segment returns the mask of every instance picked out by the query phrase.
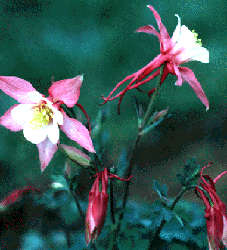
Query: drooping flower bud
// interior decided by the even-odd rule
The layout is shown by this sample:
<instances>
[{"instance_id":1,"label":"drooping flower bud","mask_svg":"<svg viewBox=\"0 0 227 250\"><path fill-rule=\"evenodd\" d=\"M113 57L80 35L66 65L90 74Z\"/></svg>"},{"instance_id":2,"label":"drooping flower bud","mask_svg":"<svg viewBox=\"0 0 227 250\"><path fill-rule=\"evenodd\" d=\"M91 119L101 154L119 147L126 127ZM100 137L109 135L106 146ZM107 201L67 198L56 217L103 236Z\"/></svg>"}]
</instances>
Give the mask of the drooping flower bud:
<instances>
[{"instance_id":1,"label":"drooping flower bud","mask_svg":"<svg viewBox=\"0 0 227 250\"><path fill-rule=\"evenodd\" d=\"M89 194L89 202L87 210L85 226L85 238L86 244L90 244L90 241L94 242L98 237L104 225L105 221L108 203L108 196L107 192L108 180L110 178L116 178L123 181L128 181L132 178L131 177L127 179L123 179L119 177L116 175L110 173L106 167L104 170L99 172L95 175L96 179ZM101 190L100 187L100 181L101 183Z\"/></svg>"},{"instance_id":2,"label":"drooping flower bud","mask_svg":"<svg viewBox=\"0 0 227 250\"><path fill-rule=\"evenodd\" d=\"M218 179L222 176L227 173L227 171L221 174L213 180L209 175L202 175L203 170L210 164L202 168L200 175L202 181L201 186L206 192L202 191L197 185L196 189L197 195L198 193L202 196L199 196L203 201L206 207L204 217L206 218L207 232L207 236L208 240L209 250L215 250L224 249L224 244L227 248L227 222L226 207L219 197L216 192L215 185ZM205 179L206 177L209 181L209 184ZM210 196L208 198L206 195L206 193Z\"/></svg>"}]
</instances>

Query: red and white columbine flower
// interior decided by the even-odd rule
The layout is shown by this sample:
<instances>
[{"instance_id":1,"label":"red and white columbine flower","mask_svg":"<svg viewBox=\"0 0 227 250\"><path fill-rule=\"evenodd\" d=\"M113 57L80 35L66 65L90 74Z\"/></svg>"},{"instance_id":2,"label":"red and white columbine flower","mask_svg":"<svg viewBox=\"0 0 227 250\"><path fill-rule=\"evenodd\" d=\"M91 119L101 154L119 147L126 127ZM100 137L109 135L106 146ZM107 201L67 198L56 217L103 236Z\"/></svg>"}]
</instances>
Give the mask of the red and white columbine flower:
<instances>
[{"instance_id":1,"label":"red and white columbine flower","mask_svg":"<svg viewBox=\"0 0 227 250\"><path fill-rule=\"evenodd\" d=\"M128 181L131 179L131 175L128 179L124 179L117 176L118 175L111 174L107 168L103 169L105 170L99 172L95 175L96 179L89 193L89 202L86 215L85 236L85 240L88 245L90 241L94 242L98 237L104 225L105 221L108 203L108 196L107 192L108 180L110 178L114 178L118 179L122 181ZM101 183L101 192L100 189L100 181Z\"/></svg>"},{"instance_id":2,"label":"red and white columbine flower","mask_svg":"<svg viewBox=\"0 0 227 250\"><path fill-rule=\"evenodd\" d=\"M123 80L117 84L115 88L110 93L108 97L101 97L105 100L103 104L118 97L120 97L118 108L126 91L136 88L144 84L160 74L160 70L159 69L151 75L151 73L166 62L161 79L161 85L169 73L177 76L176 86L181 86L184 81L188 82L198 97L206 107L207 111L209 108L209 103L205 94L200 84L197 80L192 70L186 67L180 67L181 64L191 61L199 61L203 63L209 63L209 54L208 50L202 47L201 40L196 38L198 36L194 31L190 31L185 25L181 25L181 21L178 15L176 15L178 19L178 24L171 39L165 27L162 23L159 14L155 11L153 7L148 5L148 6L153 13L158 25L160 32L156 31L154 27L150 25L138 28L137 32L143 32L152 34L158 37L160 44L160 54L152 61L147 65L138 71L128 76ZM131 79L131 81L125 89L112 97L113 94L122 84ZM151 94L156 90L154 88L148 92Z\"/></svg>"},{"instance_id":3,"label":"red and white columbine flower","mask_svg":"<svg viewBox=\"0 0 227 250\"><path fill-rule=\"evenodd\" d=\"M59 125L61 129L70 139L75 141L90 152L95 152L89 133L86 127L81 123L75 119L68 117L61 107L61 104L65 104L69 108L73 107L78 101L80 93L80 88L82 84L83 76L80 75L74 78L53 82L48 91L49 97L45 97L34 89L31 84L27 81L16 77L0 76L0 89L8 95L12 97L20 103L12 106L0 119L0 124L12 131L18 131L22 130L26 139L37 145L39 152L39 156L41 164L41 170L43 171L49 163L57 149L57 144L59 140Z\"/></svg>"},{"instance_id":4,"label":"red and white columbine flower","mask_svg":"<svg viewBox=\"0 0 227 250\"><path fill-rule=\"evenodd\" d=\"M199 196L203 201L206 207L204 217L206 218L207 232L207 236L208 240L209 250L215 250L224 249L225 245L227 248L227 223L226 206L219 197L216 192L215 185L216 183L223 175L227 174L227 170L218 176L214 180L208 175L203 175L203 170L212 163L202 168L200 175L202 181L200 184L202 188L206 191L209 197L207 197L205 192L198 187L196 187L196 192L202 196ZM206 177L209 181L209 184L205 179Z\"/></svg>"}]
</instances>

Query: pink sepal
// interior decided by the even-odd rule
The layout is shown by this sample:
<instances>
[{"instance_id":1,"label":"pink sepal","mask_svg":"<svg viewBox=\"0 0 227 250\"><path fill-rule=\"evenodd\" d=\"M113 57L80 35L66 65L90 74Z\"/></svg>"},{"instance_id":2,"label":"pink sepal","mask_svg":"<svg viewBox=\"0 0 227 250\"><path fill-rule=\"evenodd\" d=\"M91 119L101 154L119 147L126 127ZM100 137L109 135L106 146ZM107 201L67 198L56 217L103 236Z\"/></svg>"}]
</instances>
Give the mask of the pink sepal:
<instances>
[{"instance_id":1,"label":"pink sepal","mask_svg":"<svg viewBox=\"0 0 227 250\"><path fill-rule=\"evenodd\" d=\"M206 107L206 110L210 109L209 108L209 103L207 98L200 84L197 80L192 70L186 67L178 67L184 81L188 82L188 83L194 91L197 96L202 102Z\"/></svg>"},{"instance_id":2,"label":"pink sepal","mask_svg":"<svg viewBox=\"0 0 227 250\"><path fill-rule=\"evenodd\" d=\"M28 95L31 92L36 92L38 93L35 88L32 87L31 83L28 82L28 81L21 79L17 77L9 76L0 76L0 89L6 94L10 96L22 104L29 104L36 103L31 99L33 98Z\"/></svg>"},{"instance_id":3,"label":"pink sepal","mask_svg":"<svg viewBox=\"0 0 227 250\"><path fill-rule=\"evenodd\" d=\"M39 152L39 157L41 165L41 171L43 172L51 160L54 154L57 150L58 149L57 144L53 144L47 137L46 139L38 144L36 144L38 148Z\"/></svg>"},{"instance_id":4,"label":"pink sepal","mask_svg":"<svg viewBox=\"0 0 227 250\"><path fill-rule=\"evenodd\" d=\"M77 102L79 98L80 92L80 88L82 84L83 76L80 75L76 77L71 79L67 79L55 82L52 84L48 91L49 95L53 97L54 99L62 101L65 104L69 107L73 107Z\"/></svg>"},{"instance_id":5,"label":"pink sepal","mask_svg":"<svg viewBox=\"0 0 227 250\"><path fill-rule=\"evenodd\" d=\"M93 153L95 152L90 135L88 129L80 122L75 119L71 118L69 118L63 110L64 109L60 109L60 110L63 115L63 125L60 126L61 129L70 139L75 141L83 147L89 151Z\"/></svg>"},{"instance_id":6,"label":"pink sepal","mask_svg":"<svg viewBox=\"0 0 227 250\"><path fill-rule=\"evenodd\" d=\"M160 32L161 40L163 41L165 39L170 39L170 37L165 26L164 26L158 13L152 6L148 5L147 7L152 11L157 22Z\"/></svg>"},{"instance_id":7,"label":"pink sepal","mask_svg":"<svg viewBox=\"0 0 227 250\"><path fill-rule=\"evenodd\" d=\"M18 104L17 104L15 105L14 105L8 110L6 112L1 118L0 116L0 124L8 129L10 129L12 131L19 131L23 129L23 125L19 123L17 122L19 121L14 120L11 115L11 110L18 106Z\"/></svg>"},{"instance_id":8,"label":"pink sepal","mask_svg":"<svg viewBox=\"0 0 227 250\"><path fill-rule=\"evenodd\" d=\"M158 37L159 41L160 40L160 36L159 32L157 32L155 28L153 26L149 25L145 26L144 26L137 29L136 32L142 32L150 34L152 34Z\"/></svg>"}]
</instances>

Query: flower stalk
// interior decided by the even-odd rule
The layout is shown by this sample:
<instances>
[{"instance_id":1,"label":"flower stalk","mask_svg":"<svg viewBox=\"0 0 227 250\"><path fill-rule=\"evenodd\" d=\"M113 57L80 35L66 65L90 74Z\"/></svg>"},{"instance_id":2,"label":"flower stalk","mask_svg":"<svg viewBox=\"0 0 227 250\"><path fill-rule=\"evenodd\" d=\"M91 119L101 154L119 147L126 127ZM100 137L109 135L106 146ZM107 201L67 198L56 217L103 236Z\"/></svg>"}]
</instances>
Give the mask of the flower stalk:
<instances>
[{"instance_id":1,"label":"flower stalk","mask_svg":"<svg viewBox=\"0 0 227 250\"><path fill-rule=\"evenodd\" d=\"M158 83L154 93L151 99L147 109L144 116L143 117L141 123L140 121L141 126L138 127L138 131L137 138L135 144L129 163L127 170L127 174L126 178L130 177L132 172L132 168L136 161L138 154L139 143L142 136L144 134L143 131L145 128L147 119L148 119L151 112L152 107L154 103L154 101L157 96L159 89L161 85L161 81L163 69L166 65L162 65L160 70L160 74L158 79ZM121 210L122 211L119 216L116 225L113 227L112 232L111 241L109 249L116 249L116 241L117 235L120 230L122 221L123 221L126 205L128 198L130 181L127 181L126 184L125 189Z\"/></svg>"}]
</instances>

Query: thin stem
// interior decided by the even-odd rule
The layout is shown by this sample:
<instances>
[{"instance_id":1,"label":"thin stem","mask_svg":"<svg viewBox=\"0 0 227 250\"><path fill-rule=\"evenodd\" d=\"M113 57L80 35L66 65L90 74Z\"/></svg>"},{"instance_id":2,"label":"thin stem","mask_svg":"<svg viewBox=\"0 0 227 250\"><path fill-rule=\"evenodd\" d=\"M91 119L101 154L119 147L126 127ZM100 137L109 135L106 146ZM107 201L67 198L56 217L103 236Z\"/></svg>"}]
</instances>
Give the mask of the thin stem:
<instances>
[{"instance_id":1,"label":"thin stem","mask_svg":"<svg viewBox=\"0 0 227 250\"><path fill-rule=\"evenodd\" d=\"M149 250L155 249L154 248L154 241L158 238L161 231L167 221L166 221L163 219L160 225L156 231L153 237L150 242L148 249ZM173 210L178 201L180 200L183 195L187 190L191 189L191 186L187 186L189 187L183 187L176 198L175 199L170 208L170 210Z\"/></svg>"},{"instance_id":2,"label":"thin stem","mask_svg":"<svg viewBox=\"0 0 227 250\"><path fill-rule=\"evenodd\" d=\"M85 225L85 215L81 207L76 195L75 194L73 188L73 184L71 181L70 186L70 190L76 204L78 209L79 213L84 225Z\"/></svg>"},{"instance_id":3,"label":"thin stem","mask_svg":"<svg viewBox=\"0 0 227 250\"><path fill-rule=\"evenodd\" d=\"M65 227L65 231L66 237L67 247L70 249L73 244L73 242L71 238L70 231L70 230L66 225Z\"/></svg>"},{"instance_id":4,"label":"thin stem","mask_svg":"<svg viewBox=\"0 0 227 250\"><path fill-rule=\"evenodd\" d=\"M113 185L113 181L114 180L110 179L110 212L111 216L112 224L115 224L116 223L114 209L115 211L114 206L114 196L113 191L114 193Z\"/></svg>"},{"instance_id":5,"label":"thin stem","mask_svg":"<svg viewBox=\"0 0 227 250\"><path fill-rule=\"evenodd\" d=\"M156 87L155 88L155 92L153 94L148 107L145 115L143 119L142 126L140 127L144 128L146 121L150 114L151 109L154 103L154 101L158 93L158 91L161 85L161 79L163 71L165 65L166 64L162 65L160 69L160 73L158 79L158 83Z\"/></svg>"},{"instance_id":6,"label":"thin stem","mask_svg":"<svg viewBox=\"0 0 227 250\"><path fill-rule=\"evenodd\" d=\"M97 248L94 242L93 243L92 241L91 246L94 250L97 250Z\"/></svg>"},{"instance_id":7,"label":"thin stem","mask_svg":"<svg viewBox=\"0 0 227 250\"><path fill-rule=\"evenodd\" d=\"M131 174L132 168L135 163L137 157L139 145L139 142L142 136L142 134L141 133L145 126L146 121L149 116L152 107L154 103L155 98L161 85L161 78L165 64L161 66L161 67L157 85L151 99L148 107L146 111L145 115L142 120L142 124L138 129L138 133L134 148L131 156L129 164L127 170L127 177L125 178L129 178ZM112 234L111 241L109 249L113 250L117 249L116 242L117 235L120 230L122 221L124 216L126 204L128 198L130 181L127 181L126 183L124 196L123 199L121 210L121 212L118 219L117 226L112 230Z\"/></svg>"},{"instance_id":8,"label":"thin stem","mask_svg":"<svg viewBox=\"0 0 227 250\"><path fill-rule=\"evenodd\" d=\"M129 192L129 188L130 180L126 182L125 192L124 194L122 206L122 211L119 216L118 221L116 226L114 226L112 230L111 241L109 248L109 249L116 250L118 249L116 245L116 241L117 235L120 229L122 220L123 220L125 209ZM138 134L137 139L135 145L130 161L128 169L128 177L125 178L128 178L131 174L132 166L134 165L136 158L137 151L139 143L139 141L141 137L138 132Z\"/></svg>"},{"instance_id":9,"label":"thin stem","mask_svg":"<svg viewBox=\"0 0 227 250\"><path fill-rule=\"evenodd\" d=\"M130 162L128 168L128 174L126 178L129 178L130 174L131 176L131 171L134 164L135 164L137 153L137 151L139 147L139 142L141 138L141 133L145 126L146 121L149 116L150 112L154 102L156 96L160 87L162 72L163 74L163 69L165 65L162 65L160 69L160 75L159 73L158 83L156 87L156 89L151 99L148 107L144 116L141 124L142 124L138 131L138 135L136 141L133 152L131 156ZM129 190L130 181L127 181L126 184L126 188L123 200L122 208L122 212L119 217L119 220L120 222L123 218L127 200L128 196Z\"/></svg>"},{"instance_id":10,"label":"thin stem","mask_svg":"<svg viewBox=\"0 0 227 250\"><path fill-rule=\"evenodd\" d=\"M125 178L129 178L131 174L132 167L135 163L137 154L137 150L138 150L139 143L141 136L138 134L134 148L129 164L127 177ZM129 192L129 189L130 181L127 181L126 184L125 192L122 205L122 211L119 217L119 222L122 220L123 219L126 205ZM119 223L119 227L120 227L120 223Z\"/></svg>"}]
</instances>

